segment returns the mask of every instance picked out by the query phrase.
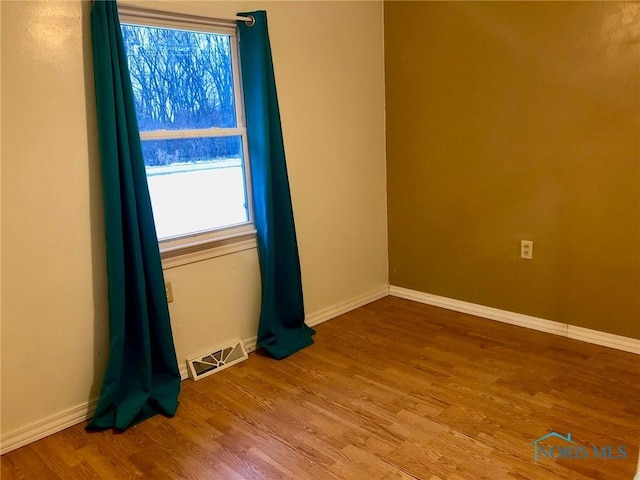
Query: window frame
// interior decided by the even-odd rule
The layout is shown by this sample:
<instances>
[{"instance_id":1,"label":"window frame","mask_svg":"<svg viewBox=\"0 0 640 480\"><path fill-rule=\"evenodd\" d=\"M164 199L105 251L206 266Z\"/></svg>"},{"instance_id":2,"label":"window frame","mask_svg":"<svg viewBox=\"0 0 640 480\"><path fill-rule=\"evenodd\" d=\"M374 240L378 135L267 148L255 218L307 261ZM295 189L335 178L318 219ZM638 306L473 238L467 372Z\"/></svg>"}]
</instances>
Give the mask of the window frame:
<instances>
[{"instance_id":1,"label":"window frame","mask_svg":"<svg viewBox=\"0 0 640 480\"><path fill-rule=\"evenodd\" d=\"M181 130L159 130L140 132L140 141L153 140L166 140L187 138L240 137L242 145L242 166L244 174L244 188L247 205L247 221L218 228L164 238L158 241L163 267L165 269L257 247L251 184L251 165L248 147L246 121L241 76L241 65L238 41L238 29L234 21L205 18L177 13L156 11L121 5L119 9L119 18L122 25L142 26L227 35L230 37L231 65L233 80L236 120L236 128L216 128Z\"/></svg>"}]
</instances>

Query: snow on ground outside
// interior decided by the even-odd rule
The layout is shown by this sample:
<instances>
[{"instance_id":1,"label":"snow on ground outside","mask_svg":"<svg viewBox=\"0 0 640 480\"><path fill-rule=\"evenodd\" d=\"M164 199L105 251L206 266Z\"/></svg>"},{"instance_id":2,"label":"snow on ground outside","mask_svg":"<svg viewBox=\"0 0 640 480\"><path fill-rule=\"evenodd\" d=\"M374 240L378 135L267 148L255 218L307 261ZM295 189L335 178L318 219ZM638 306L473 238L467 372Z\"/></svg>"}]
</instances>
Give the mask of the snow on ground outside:
<instances>
[{"instance_id":1,"label":"snow on ground outside","mask_svg":"<svg viewBox=\"0 0 640 480\"><path fill-rule=\"evenodd\" d=\"M206 170L202 165L192 168L176 167L177 173L169 173L166 168L160 175L153 167L147 169L147 178L152 201L157 234L159 239L206 230L247 221L248 217L245 197L243 171L240 166L225 167L220 168L214 164Z\"/></svg>"}]
</instances>

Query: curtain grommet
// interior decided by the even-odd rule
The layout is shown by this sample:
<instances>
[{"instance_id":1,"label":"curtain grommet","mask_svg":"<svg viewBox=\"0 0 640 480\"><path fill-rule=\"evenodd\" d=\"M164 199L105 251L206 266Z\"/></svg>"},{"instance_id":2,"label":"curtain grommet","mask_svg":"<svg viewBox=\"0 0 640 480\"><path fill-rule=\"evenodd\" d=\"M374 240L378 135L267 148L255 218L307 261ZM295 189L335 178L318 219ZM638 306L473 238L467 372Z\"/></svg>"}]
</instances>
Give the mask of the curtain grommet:
<instances>
[{"instance_id":1,"label":"curtain grommet","mask_svg":"<svg viewBox=\"0 0 640 480\"><path fill-rule=\"evenodd\" d=\"M248 18L250 20L246 21L246 23L247 26L250 27L254 26L256 22L255 23L255 18L253 16L249 15Z\"/></svg>"}]
</instances>

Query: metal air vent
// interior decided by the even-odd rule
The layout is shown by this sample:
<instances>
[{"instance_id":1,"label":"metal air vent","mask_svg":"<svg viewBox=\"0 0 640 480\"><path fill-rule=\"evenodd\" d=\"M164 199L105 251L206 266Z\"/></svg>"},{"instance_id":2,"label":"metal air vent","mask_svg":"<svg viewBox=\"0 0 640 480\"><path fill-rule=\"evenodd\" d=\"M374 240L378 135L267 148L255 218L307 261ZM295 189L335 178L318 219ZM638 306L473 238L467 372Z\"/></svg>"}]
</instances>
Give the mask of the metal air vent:
<instances>
[{"instance_id":1,"label":"metal air vent","mask_svg":"<svg viewBox=\"0 0 640 480\"><path fill-rule=\"evenodd\" d=\"M209 353L187 360L189 376L192 380L196 381L242 361L246 360L248 356L244 348L244 344L241 340L237 339L220 348L215 349Z\"/></svg>"}]
</instances>

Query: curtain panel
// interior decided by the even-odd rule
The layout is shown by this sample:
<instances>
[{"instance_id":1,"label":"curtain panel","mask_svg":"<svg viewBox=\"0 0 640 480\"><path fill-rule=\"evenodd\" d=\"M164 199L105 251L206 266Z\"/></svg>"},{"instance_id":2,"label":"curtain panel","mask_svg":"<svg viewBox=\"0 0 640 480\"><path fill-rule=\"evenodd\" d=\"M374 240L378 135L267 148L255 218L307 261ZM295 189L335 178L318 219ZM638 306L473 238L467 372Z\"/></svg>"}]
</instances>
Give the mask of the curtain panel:
<instances>
[{"instance_id":1,"label":"curtain panel","mask_svg":"<svg viewBox=\"0 0 640 480\"><path fill-rule=\"evenodd\" d=\"M180 376L176 358L164 285L163 273L141 147L130 80L117 9L116 1L96 1L92 7L91 18L94 69L104 204L109 304L109 358L95 415L88 425L88 429L114 428L121 430L159 413L171 416L175 414L180 390Z\"/></svg>"},{"instance_id":2,"label":"curtain panel","mask_svg":"<svg viewBox=\"0 0 640 480\"><path fill-rule=\"evenodd\" d=\"M314 331L305 324L305 317L300 265L277 95L272 57L267 25L267 16L265 11L245 12L238 15L253 17L254 23L238 21L239 43L251 170L251 181L262 285L262 299L258 333L258 345L276 359L284 358L312 344Z\"/></svg>"}]
</instances>

